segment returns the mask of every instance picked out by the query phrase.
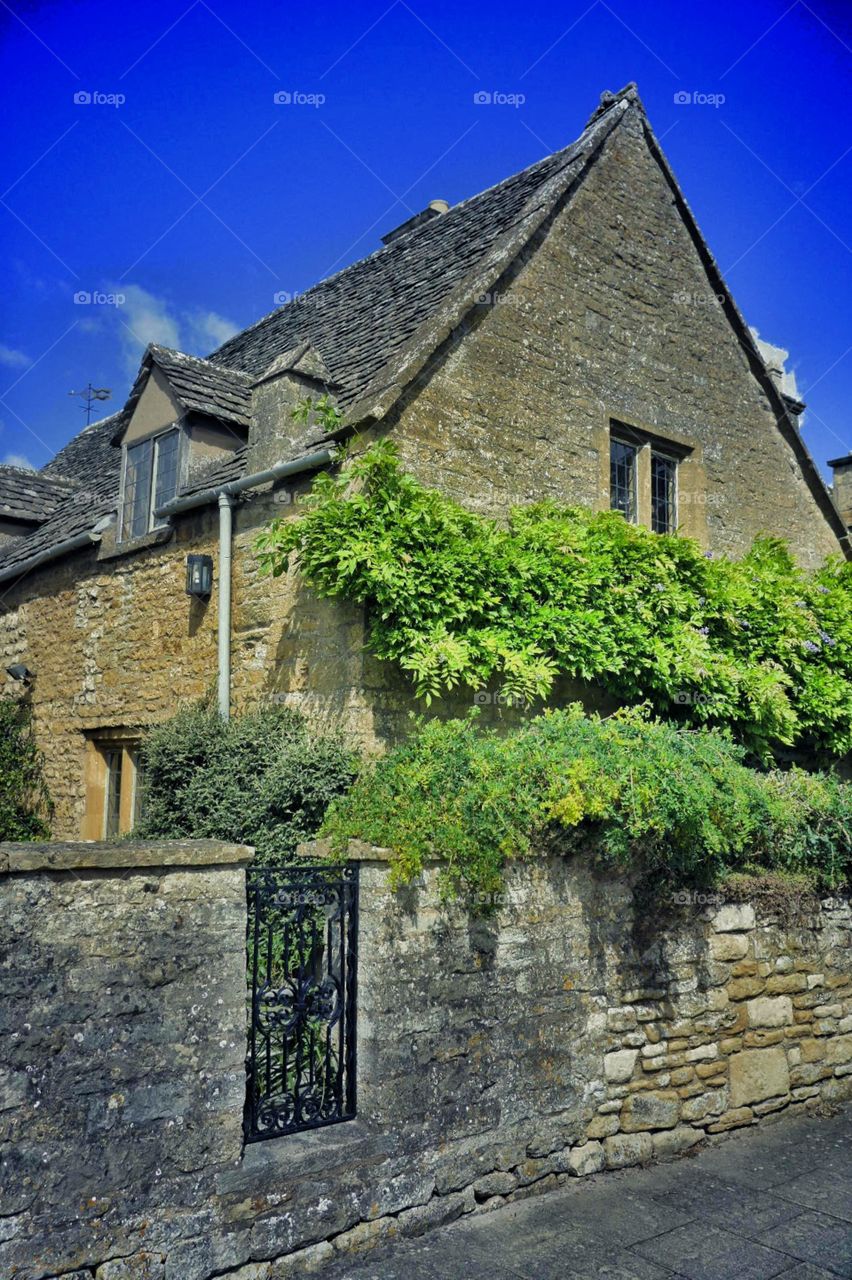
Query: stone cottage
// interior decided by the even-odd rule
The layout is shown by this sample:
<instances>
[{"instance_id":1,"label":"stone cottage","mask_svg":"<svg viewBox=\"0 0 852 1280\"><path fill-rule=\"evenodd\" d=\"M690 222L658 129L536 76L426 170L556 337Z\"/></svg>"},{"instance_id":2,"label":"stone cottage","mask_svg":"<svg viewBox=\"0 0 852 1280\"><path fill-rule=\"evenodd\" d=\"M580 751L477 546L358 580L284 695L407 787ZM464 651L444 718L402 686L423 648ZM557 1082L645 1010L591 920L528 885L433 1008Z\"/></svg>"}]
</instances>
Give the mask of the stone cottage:
<instances>
[{"instance_id":1,"label":"stone cottage","mask_svg":"<svg viewBox=\"0 0 852 1280\"><path fill-rule=\"evenodd\" d=\"M453 208L438 200L384 237L382 248L280 307L203 359L151 345L123 410L83 430L38 474L0 467L0 636L9 689L31 698L56 810L56 836L98 838L129 830L137 801L136 749L142 729L215 688L223 713L270 697L302 709L318 727L336 727L370 749L394 737L412 698L402 679L365 654L360 610L314 598L294 573L278 581L260 577L251 543L272 516L298 515L298 501L342 438L393 435L407 469L478 511L501 519L513 504L549 498L617 510L659 532L680 530L719 552L740 554L761 531L784 535L805 566L848 546L847 528L797 431L803 406L739 313L651 129L634 85L615 95L607 93L575 143ZM345 415L333 438L293 424L292 406L326 391Z\"/></svg>"}]
</instances>

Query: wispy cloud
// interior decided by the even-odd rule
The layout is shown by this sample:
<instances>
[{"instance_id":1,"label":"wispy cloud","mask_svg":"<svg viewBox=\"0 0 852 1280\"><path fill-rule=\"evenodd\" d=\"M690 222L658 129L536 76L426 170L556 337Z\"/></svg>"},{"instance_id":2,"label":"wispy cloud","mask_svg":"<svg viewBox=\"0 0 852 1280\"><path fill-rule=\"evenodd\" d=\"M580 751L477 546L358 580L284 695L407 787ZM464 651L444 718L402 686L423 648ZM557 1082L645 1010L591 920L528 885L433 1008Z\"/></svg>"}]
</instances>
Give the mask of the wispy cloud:
<instances>
[{"instance_id":1,"label":"wispy cloud","mask_svg":"<svg viewBox=\"0 0 852 1280\"><path fill-rule=\"evenodd\" d=\"M0 365L13 368L18 368L25 367L32 363L31 359L27 354L23 352L0 343Z\"/></svg>"},{"instance_id":2,"label":"wispy cloud","mask_svg":"<svg viewBox=\"0 0 852 1280\"><path fill-rule=\"evenodd\" d=\"M237 326L214 311L198 311L187 315L187 321L191 345L197 347L202 354L221 345L239 331Z\"/></svg>"},{"instance_id":3,"label":"wispy cloud","mask_svg":"<svg viewBox=\"0 0 852 1280\"><path fill-rule=\"evenodd\" d=\"M135 375L145 347L150 343L157 343L193 354L204 355L221 344L238 331L238 326L214 311L186 310L173 307L169 301L136 284L110 285L110 290L123 300L119 305L103 309L104 315L100 318L108 321L117 328L128 372Z\"/></svg>"},{"instance_id":4,"label":"wispy cloud","mask_svg":"<svg viewBox=\"0 0 852 1280\"><path fill-rule=\"evenodd\" d=\"M31 460L23 454L13 453L8 453L2 458L3 465L13 466L19 468L27 470L36 470L35 466Z\"/></svg>"}]
</instances>

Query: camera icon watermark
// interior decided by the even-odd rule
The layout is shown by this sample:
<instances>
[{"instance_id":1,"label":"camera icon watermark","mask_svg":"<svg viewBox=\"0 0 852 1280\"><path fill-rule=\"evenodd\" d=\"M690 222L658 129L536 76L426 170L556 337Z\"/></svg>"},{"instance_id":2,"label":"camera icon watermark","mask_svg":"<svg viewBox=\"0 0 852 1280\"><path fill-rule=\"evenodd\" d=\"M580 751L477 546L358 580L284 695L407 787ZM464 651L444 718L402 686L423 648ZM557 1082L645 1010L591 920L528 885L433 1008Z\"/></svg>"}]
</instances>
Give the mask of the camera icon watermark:
<instances>
[{"instance_id":1,"label":"camera icon watermark","mask_svg":"<svg viewBox=\"0 0 852 1280\"><path fill-rule=\"evenodd\" d=\"M681 291L673 294L673 300L677 306L694 308L711 307L717 304L722 305L726 300L726 295L722 293L716 293L709 291L692 292L688 291Z\"/></svg>"},{"instance_id":2,"label":"camera icon watermark","mask_svg":"<svg viewBox=\"0 0 852 1280\"><path fill-rule=\"evenodd\" d=\"M121 93L105 93L97 90L93 91L79 90L74 93L73 100L75 105L111 106L117 108L125 104L127 96Z\"/></svg>"},{"instance_id":3,"label":"camera icon watermark","mask_svg":"<svg viewBox=\"0 0 852 1280\"><path fill-rule=\"evenodd\" d=\"M714 493L708 493L701 491L694 492L680 492L678 495L678 503L679 507L693 506L699 506L710 507L719 505L721 501L721 495Z\"/></svg>"},{"instance_id":4,"label":"camera icon watermark","mask_svg":"<svg viewBox=\"0 0 852 1280\"><path fill-rule=\"evenodd\" d=\"M526 102L526 94L519 92L507 92L496 90L490 91L480 90L473 94L473 105L486 105L509 106L517 109Z\"/></svg>"},{"instance_id":5,"label":"camera icon watermark","mask_svg":"<svg viewBox=\"0 0 852 1280\"><path fill-rule=\"evenodd\" d=\"M677 705L687 706L708 705L711 701L710 695L704 693L685 690L679 690L674 693L673 698L673 702Z\"/></svg>"},{"instance_id":6,"label":"camera icon watermark","mask_svg":"<svg viewBox=\"0 0 852 1280\"><path fill-rule=\"evenodd\" d=\"M273 95L273 104L278 105L308 106L318 108L324 105L327 100L326 95L322 93L310 93L295 90L291 91L276 91Z\"/></svg>"},{"instance_id":7,"label":"camera icon watermark","mask_svg":"<svg viewBox=\"0 0 852 1280\"><path fill-rule=\"evenodd\" d=\"M126 302L126 295L119 293L108 293L100 291L93 291L81 290L74 293L73 298L74 305L88 305L121 306Z\"/></svg>"},{"instance_id":8,"label":"camera icon watermark","mask_svg":"<svg viewBox=\"0 0 852 1280\"><path fill-rule=\"evenodd\" d=\"M273 304L277 307L292 304L321 309L324 304L324 299L321 293L313 293L307 294L299 291L277 290L273 295Z\"/></svg>"},{"instance_id":9,"label":"camera icon watermark","mask_svg":"<svg viewBox=\"0 0 852 1280\"><path fill-rule=\"evenodd\" d=\"M492 290L484 292L477 297L475 304L478 307L515 306L521 305L517 296L507 291Z\"/></svg>"},{"instance_id":10,"label":"camera icon watermark","mask_svg":"<svg viewBox=\"0 0 852 1280\"><path fill-rule=\"evenodd\" d=\"M275 505L286 506L295 506L303 503L311 496L307 493L295 492L286 488L276 490L273 496L273 501Z\"/></svg>"},{"instance_id":11,"label":"camera icon watermark","mask_svg":"<svg viewBox=\"0 0 852 1280\"><path fill-rule=\"evenodd\" d=\"M474 692L473 701L474 706L495 706L500 707L528 709L531 705L530 701L522 695L498 690L494 692L480 689Z\"/></svg>"},{"instance_id":12,"label":"camera icon watermark","mask_svg":"<svg viewBox=\"0 0 852 1280\"><path fill-rule=\"evenodd\" d=\"M673 904L683 906L711 907L718 908L725 904L725 896L718 892L693 890L689 889L681 889L672 893L670 899Z\"/></svg>"},{"instance_id":13,"label":"camera icon watermark","mask_svg":"<svg viewBox=\"0 0 852 1280\"><path fill-rule=\"evenodd\" d=\"M688 105L711 106L718 108L726 103L726 95L722 93L708 93L700 91L689 91L681 90L674 93L673 98L674 104L679 106Z\"/></svg>"}]
</instances>

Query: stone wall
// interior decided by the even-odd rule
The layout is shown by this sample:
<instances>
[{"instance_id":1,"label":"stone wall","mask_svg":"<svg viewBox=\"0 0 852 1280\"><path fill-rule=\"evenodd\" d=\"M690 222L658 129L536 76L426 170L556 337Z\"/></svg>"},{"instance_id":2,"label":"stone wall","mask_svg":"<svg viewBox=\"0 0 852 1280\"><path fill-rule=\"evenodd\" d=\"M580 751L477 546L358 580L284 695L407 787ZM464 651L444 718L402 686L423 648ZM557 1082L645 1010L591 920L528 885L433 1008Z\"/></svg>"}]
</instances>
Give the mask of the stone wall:
<instances>
[{"instance_id":1,"label":"stone wall","mask_svg":"<svg viewBox=\"0 0 852 1280\"><path fill-rule=\"evenodd\" d=\"M558 857L515 865L494 913L480 919L438 900L438 865L428 866L417 885L392 893L384 854L361 847L361 927L359 957L358 1118L337 1127L243 1146L245 850L211 843L124 844L0 846L0 905L5 923L0 990L5 1051L0 1078L0 1274L13 1280L213 1280L284 1280L336 1256L557 1185L563 1179L678 1153L704 1139L779 1112L839 1101L852 1095L852 913L848 900L805 901L786 914L746 902L687 900L673 908L636 907L629 885Z\"/></svg>"}]
</instances>

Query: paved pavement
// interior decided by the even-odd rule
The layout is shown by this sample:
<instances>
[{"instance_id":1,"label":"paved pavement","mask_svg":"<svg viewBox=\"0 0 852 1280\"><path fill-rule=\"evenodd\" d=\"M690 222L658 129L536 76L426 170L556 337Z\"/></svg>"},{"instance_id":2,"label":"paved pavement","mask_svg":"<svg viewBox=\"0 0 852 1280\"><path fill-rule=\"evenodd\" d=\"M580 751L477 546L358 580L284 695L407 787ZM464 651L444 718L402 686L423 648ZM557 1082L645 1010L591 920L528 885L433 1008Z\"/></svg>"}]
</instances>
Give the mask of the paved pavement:
<instances>
[{"instance_id":1,"label":"paved pavement","mask_svg":"<svg viewBox=\"0 0 852 1280\"><path fill-rule=\"evenodd\" d=\"M832 1280L852 1277L852 1106L829 1117L780 1117L760 1130L741 1131L691 1157L657 1165L579 1180L555 1191L466 1218L414 1240L380 1251L329 1275L354 1280L666 1280L676 1277L691 1280Z\"/></svg>"}]
</instances>

